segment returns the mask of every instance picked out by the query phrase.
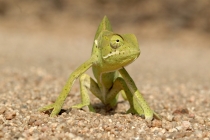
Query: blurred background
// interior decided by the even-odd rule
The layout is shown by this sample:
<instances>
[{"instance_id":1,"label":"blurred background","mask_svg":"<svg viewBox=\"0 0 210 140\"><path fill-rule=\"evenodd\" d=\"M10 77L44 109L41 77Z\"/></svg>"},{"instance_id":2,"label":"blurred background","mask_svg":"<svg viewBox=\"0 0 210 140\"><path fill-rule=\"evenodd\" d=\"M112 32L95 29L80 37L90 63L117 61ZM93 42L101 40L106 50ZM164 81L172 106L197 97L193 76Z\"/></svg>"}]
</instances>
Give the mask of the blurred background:
<instances>
[{"instance_id":1,"label":"blurred background","mask_svg":"<svg viewBox=\"0 0 210 140\"><path fill-rule=\"evenodd\" d=\"M57 32L61 34L67 34L75 28L81 28L83 33L92 32L91 25L96 28L98 24L105 14L108 16L115 29L120 30L123 28L129 28L129 31L133 29L136 33L155 37L169 37L169 35L173 35L184 31L195 32L200 35L201 34L206 35L210 34L210 2L206 0L178 0L174 1L162 0L158 1L154 0L146 1L148 0L128 0L130 1L122 0L82 0L78 1L74 0L11 0L0 0L0 21L1 27L13 29L18 28L24 30L35 30L39 29L45 31ZM80 31L80 29L75 30Z\"/></svg>"},{"instance_id":2,"label":"blurred background","mask_svg":"<svg viewBox=\"0 0 210 140\"><path fill-rule=\"evenodd\" d=\"M89 58L92 46L94 35L98 25L102 19L104 15L107 15L112 25L115 32L120 33L133 33L137 36L142 52L140 58L132 67L135 67L133 75L143 72L149 75L153 73L151 77L155 77L159 75L169 75L173 77L172 71L177 75L181 75L200 76L201 78L206 78L203 73L209 74L209 70L210 40L210 1L204 0L178 0L174 1L170 0L149 0L151 1L143 0L75 0L0 0L0 67L29 67L34 66L43 67L47 70L56 73L56 69L62 69L66 77L69 73L69 68L74 69L83 62ZM58 70L57 75L62 73Z\"/></svg>"}]
</instances>

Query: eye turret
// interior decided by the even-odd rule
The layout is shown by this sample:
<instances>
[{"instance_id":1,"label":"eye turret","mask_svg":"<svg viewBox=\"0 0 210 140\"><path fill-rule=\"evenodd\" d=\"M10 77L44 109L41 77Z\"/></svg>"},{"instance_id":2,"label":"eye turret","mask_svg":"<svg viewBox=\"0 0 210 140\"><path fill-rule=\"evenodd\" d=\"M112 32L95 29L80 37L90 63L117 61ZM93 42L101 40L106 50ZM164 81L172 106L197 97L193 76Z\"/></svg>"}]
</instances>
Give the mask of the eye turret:
<instances>
[{"instance_id":1,"label":"eye turret","mask_svg":"<svg viewBox=\"0 0 210 140\"><path fill-rule=\"evenodd\" d=\"M122 37L118 35L113 35L111 38L110 42L110 46L114 49L116 49L124 44L124 41Z\"/></svg>"}]
</instances>

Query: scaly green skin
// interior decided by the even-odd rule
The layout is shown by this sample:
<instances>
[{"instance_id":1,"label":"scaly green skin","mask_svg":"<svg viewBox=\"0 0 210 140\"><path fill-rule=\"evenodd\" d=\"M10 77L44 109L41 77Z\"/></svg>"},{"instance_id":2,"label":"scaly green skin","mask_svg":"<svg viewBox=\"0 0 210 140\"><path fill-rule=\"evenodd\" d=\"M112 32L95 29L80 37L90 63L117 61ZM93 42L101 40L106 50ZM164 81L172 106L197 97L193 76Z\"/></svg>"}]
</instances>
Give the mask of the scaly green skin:
<instances>
[{"instance_id":1,"label":"scaly green skin","mask_svg":"<svg viewBox=\"0 0 210 140\"><path fill-rule=\"evenodd\" d=\"M110 23L107 17L105 16L99 26L95 36L91 57L71 74L66 84L63 88L59 96L56 101L52 104L39 109L41 111L53 110L50 116L56 116L60 111L67 96L70 91L75 80L80 77L81 103L76 105L72 106L72 108L83 108L84 106L88 106L90 111L96 112L95 111L91 104L89 99L88 90L90 91L97 97L107 106L114 108L117 103L118 93L121 91L124 98L128 100L130 104L130 109L126 112L137 114L141 116L145 116L146 120L152 120L154 116L159 119L160 118L148 105L141 94L138 90L134 82L127 72L124 67L132 62L140 55L140 51L138 43L135 35L131 34L126 34L120 35L112 32L112 28ZM88 75L83 73L90 68L92 67L93 72L97 82L96 82Z\"/></svg>"}]
</instances>

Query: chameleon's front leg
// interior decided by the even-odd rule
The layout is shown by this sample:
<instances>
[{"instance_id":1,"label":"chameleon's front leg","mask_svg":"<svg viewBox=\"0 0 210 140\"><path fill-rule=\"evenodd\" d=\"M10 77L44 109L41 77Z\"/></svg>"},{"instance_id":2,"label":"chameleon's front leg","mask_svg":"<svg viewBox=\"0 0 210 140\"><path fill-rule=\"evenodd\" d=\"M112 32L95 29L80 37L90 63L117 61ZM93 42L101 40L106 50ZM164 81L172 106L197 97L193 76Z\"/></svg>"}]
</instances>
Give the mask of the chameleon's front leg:
<instances>
[{"instance_id":1,"label":"chameleon's front leg","mask_svg":"<svg viewBox=\"0 0 210 140\"><path fill-rule=\"evenodd\" d=\"M72 108L76 108L80 109L86 106L88 106L89 110L89 111L94 112L95 112L95 111L90 102L90 100L88 92L90 92L87 90L90 90L94 95L100 99L102 98L100 92L100 90L97 83L88 75L86 74L82 74L80 77L80 87L81 99L81 103L77 104L73 106L72 107Z\"/></svg>"},{"instance_id":2,"label":"chameleon's front leg","mask_svg":"<svg viewBox=\"0 0 210 140\"><path fill-rule=\"evenodd\" d=\"M59 97L56 99L55 103L45 106L39 109L39 111L45 111L53 109L52 110L51 114L50 116L52 117L57 115L60 111L66 98L67 98L68 94L70 91L75 80L82 74L91 67L93 62L95 59L96 58L92 57L84 63L75 70L70 76L67 82L63 88L60 94L59 93Z\"/></svg>"},{"instance_id":3,"label":"chameleon's front leg","mask_svg":"<svg viewBox=\"0 0 210 140\"><path fill-rule=\"evenodd\" d=\"M132 94L133 95L129 95L133 97L133 103L132 103L135 111L136 110L138 113L139 108L143 109L143 110L145 117L146 120L151 120L153 119L153 115L155 115L156 118L160 119L162 118L158 116L160 115L158 115L152 110L144 99L142 95L138 90L134 82L130 76L124 68L120 69L119 71L126 83L126 84L130 90ZM127 94L126 94L129 101L130 96L129 98Z\"/></svg>"}]
</instances>

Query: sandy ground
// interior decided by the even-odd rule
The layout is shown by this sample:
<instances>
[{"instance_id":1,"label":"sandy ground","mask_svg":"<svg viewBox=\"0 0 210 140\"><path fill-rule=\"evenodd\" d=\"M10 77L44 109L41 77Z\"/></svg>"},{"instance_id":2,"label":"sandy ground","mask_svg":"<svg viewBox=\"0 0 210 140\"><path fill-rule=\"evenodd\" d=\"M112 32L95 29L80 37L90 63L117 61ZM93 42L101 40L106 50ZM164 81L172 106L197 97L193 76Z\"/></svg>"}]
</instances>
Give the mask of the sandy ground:
<instances>
[{"instance_id":1,"label":"sandy ground","mask_svg":"<svg viewBox=\"0 0 210 140\"><path fill-rule=\"evenodd\" d=\"M180 33L173 36L160 37L156 36L152 37L144 36L145 29L140 33L130 26L114 31L125 32L136 32L141 48L142 53L137 60L126 68L136 83L138 87L151 107L162 116L162 120L153 120L152 123L148 123L143 119L138 116L125 113L129 106L128 102L119 101L117 109L109 112L104 111L102 104L95 97L91 95L92 102L98 113L93 113L83 110L70 110L70 106L79 102L80 100L79 84L76 82L68 97L64 106L62 114L54 118L50 118L48 114L41 113L37 111L38 108L54 102L66 81L70 73L83 62L89 58L91 50L94 33L98 23L92 25L85 22L79 22L74 26L78 28L70 27L65 33L51 30L50 31L34 30L24 30L24 26L19 25L18 28L6 24L0 28L0 139L69 139L133 139L137 140L152 139L162 140L181 139L190 140L194 139L198 140L200 139L209 140L210 136L210 88L209 84L210 74L210 43L207 37L195 32ZM87 26L89 31L84 33ZM86 72L92 75L91 71Z\"/></svg>"}]
</instances>

